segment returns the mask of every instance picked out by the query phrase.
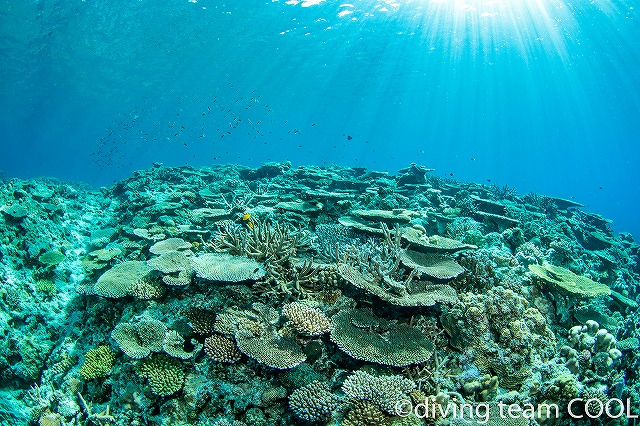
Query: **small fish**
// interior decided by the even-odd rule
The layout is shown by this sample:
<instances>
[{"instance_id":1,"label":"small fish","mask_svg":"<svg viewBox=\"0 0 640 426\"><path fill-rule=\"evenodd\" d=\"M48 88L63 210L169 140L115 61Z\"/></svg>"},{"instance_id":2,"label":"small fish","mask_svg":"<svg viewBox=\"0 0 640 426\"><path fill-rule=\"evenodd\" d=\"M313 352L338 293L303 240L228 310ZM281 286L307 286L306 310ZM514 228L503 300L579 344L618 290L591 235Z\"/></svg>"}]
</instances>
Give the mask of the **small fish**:
<instances>
[{"instance_id":1,"label":"small fish","mask_svg":"<svg viewBox=\"0 0 640 426\"><path fill-rule=\"evenodd\" d=\"M243 221L246 221L250 219L251 215L250 213L247 213L243 215L242 218Z\"/></svg>"}]
</instances>

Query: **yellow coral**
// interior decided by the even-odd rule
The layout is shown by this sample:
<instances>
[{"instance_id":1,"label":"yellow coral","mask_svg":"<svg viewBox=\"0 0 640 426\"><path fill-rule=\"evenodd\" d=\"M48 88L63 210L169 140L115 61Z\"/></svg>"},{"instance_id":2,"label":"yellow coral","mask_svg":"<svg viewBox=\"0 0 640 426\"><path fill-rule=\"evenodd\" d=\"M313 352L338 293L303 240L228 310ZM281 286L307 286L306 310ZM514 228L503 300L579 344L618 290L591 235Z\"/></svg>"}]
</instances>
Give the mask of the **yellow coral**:
<instances>
[{"instance_id":1,"label":"yellow coral","mask_svg":"<svg viewBox=\"0 0 640 426\"><path fill-rule=\"evenodd\" d=\"M80 375L86 380L90 380L98 377L107 376L113 366L115 359L115 355L108 345L102 345L97 348L89 350L85 354L85 360L79 371Z\"/></svg>"}]
</instances>

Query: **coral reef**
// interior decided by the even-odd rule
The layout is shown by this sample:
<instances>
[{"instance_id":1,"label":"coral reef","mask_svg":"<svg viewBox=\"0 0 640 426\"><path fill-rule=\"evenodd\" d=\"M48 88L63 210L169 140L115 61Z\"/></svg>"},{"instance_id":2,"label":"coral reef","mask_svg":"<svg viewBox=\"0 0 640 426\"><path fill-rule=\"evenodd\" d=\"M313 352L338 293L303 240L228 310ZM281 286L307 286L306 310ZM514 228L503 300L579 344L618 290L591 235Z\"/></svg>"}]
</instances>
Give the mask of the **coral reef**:
<instances>
[{"instance_id":1,"label":"coral reef","mask_svg":"<svg viewBox=\"0 0 640 426\"><path fill-rule=\"evenodd\" d=\"M640 414L640 247L629 234L614 235L605 219L568 200L533 194L518 196L512 188L458 182L433 175L430 170L413 164L396 175L347 167L294 167L289 163L271 163L258 168L230 165L205 168L155 166L100 190L52 180L0 181L1 278L0 295L0 423L15 425L300 425L312 423L333 426L482 424L559 426L576 424L567 406L575 397L574 414L597 413L600 404L617 397L631 413ZM530 417L501 418L500 403L547 407ZM460 419L445 411L463 405L475 410L485 407L490 419ZM593 419L592 424L622 425L627 418L615 410ZM401 410L422 404L436 407L421 417Z\"/></svg>"}]
</instances>

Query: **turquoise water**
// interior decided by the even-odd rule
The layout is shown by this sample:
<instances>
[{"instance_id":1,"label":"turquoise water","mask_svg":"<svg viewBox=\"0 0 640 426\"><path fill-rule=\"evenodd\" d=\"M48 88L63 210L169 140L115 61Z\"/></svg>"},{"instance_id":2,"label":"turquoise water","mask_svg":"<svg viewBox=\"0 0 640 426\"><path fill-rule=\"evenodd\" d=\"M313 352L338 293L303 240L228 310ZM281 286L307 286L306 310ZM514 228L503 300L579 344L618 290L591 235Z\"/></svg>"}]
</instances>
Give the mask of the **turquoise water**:
<instances>
[{"instance_id":1,"label":"turquoise water","mask_svg":"<svg viewBox=\"0 0 640 426\"><path fill-rule=\"evenodd\" d=\"M47 175L83 180L100 186L159 161L169 165L237 162L254 166L268 160L290 160L297 164L354 164L393 172L413 161L435 168L440 175L515 187L523 194L532 191L575 199L614 221L615 230L640 232L635 215L639 158L634 145L640 133L640 29L633 1L597 1L588 3L557 1L424 1L300 2L250 2L172 1L161 4L147 1L114 3L46 1L6 2L1 14L0 65L2 156L0 167L8 176L25 177Z\"/></svg>"}]
</instances>

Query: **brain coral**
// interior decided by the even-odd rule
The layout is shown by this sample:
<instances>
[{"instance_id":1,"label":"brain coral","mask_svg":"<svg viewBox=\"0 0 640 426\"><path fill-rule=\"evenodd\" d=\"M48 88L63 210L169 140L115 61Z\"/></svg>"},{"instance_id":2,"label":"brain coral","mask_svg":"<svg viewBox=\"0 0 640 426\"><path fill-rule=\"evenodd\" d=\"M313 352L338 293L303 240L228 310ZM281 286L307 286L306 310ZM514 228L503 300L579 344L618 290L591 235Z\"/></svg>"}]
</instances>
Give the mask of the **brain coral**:
<instances>
[{"instance_id":1,"label":"brain coral","mask_svg":"<svg viewBox=\"0 0 640 426\"><path fill-rule=\"evenodd\" d=\"M293 391L289 398L289 406L298 418L308 422L318 422L327 420L332 416L332 411L338 408L340 402L337 396L330 392L328 385L323 382L315 381L305 386L297 389Z\"/></svg>"},{"instance_id":2,"label":"brain coral","mask_svg":"<svg viewBox=\"0 0 640 426\"><path fill-rule=\"evenodd\" d=\"M150 386L153 393L159 396L168 396L179 391L183 386L185 375L182 367L182 363L176 358L172 358L164 354L157 354L152 357L142 361L138 368L138 374L140 377L147 378Z\"/></svg>"},{"instance_id":3,"label":"brain coral","mask_svg":"<svg viewBox=\"0 0 640 426\"><path fill-rule=\"evenodd\" d=\"M331 339L342 350L354 358L375 363L399 367L423 362L429 359L435 349L434 344L419 330L404 324L397 324L376 317L368 310L348 309L340 312L333 317L334 327L331 333Z\"/></svg>"},{"instance_id":4,"label":"brain coral","mask_svg":"<svg viewBox=\"0 0 640 426\"><path fill-rule=\"evenodd\" d=\"M191 265L198 277L212 281L233 282L237 282L249 280L257 280L263 277L266 272L264 268L259 262L245 257L219 253L208 253L191 259Z\"/></svg>"},{"instance_id":5,"label":"brain coral","mask_svg":"<svg viewBox=\"0 0 640 426\"><path fill-rule=\"evenodd\" d=\"M97 295L110 298L120 298L129 295L133 286L140 280L148 276L153 269L143 261L125 261L114 266L101 275L93 287L93 292Z\"/></svg>"}]
</instances>

